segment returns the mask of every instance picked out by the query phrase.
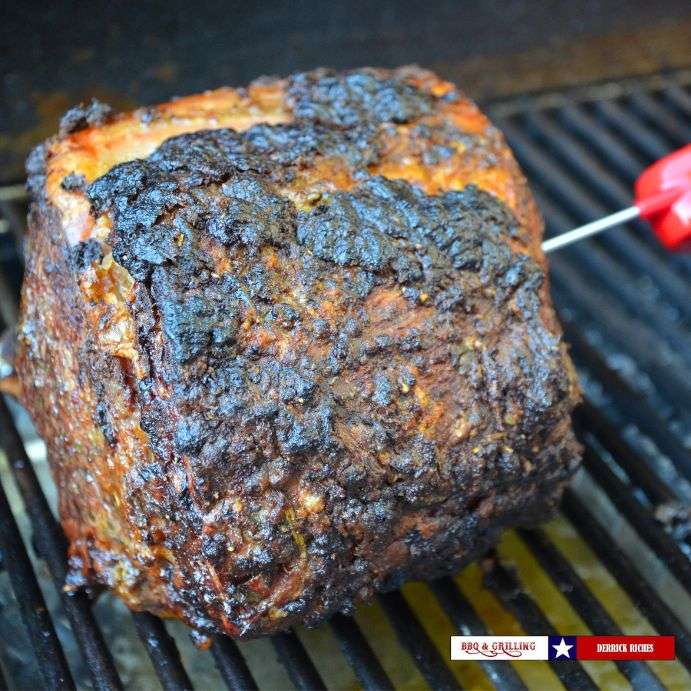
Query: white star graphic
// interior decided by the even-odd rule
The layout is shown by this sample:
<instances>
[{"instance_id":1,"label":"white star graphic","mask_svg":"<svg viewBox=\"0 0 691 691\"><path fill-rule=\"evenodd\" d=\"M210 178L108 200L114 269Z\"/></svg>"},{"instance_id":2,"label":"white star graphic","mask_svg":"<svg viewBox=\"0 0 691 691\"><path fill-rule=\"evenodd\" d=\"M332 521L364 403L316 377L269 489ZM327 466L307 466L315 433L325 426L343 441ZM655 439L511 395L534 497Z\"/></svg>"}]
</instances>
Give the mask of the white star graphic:
<instances>
[{"instance_id":1,"label":"white star graphic","mask_svg":"<svg viewBox=\"0 0 691 691\"><path fill-rule=\"evenodd\" d=\"M570 660L569 650L574 646L572 645L567 645L562 637L560 644L556 645L552 645L556 652L555 659L563 655Z\"/></svg>"}]
</instances>

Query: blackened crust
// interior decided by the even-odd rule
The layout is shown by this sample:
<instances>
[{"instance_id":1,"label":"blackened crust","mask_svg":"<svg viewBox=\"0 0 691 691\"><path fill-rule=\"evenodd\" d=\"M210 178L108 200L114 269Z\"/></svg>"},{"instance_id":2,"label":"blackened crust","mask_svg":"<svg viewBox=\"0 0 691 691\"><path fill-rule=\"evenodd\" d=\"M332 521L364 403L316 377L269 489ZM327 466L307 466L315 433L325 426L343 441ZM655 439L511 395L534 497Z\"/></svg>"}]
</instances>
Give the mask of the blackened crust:
<instances>
[{"instance_id":1,"label":"blackened crust","mask_svg":"<svg viewBox=\"0 0 691 691\"><path fill-rule=\"evenodd\" d=\"M87 188L94 216L110 218L110 235L76 245L69 258L94 335L79 352L90 391L93 430L123 466L102 476L116 480L118 509L133 533L95 534L73 551L72 582L96 581L117 589L132 606L181 617L197 629L246 637L280 630L297 622L316 623L406 579L433 576L455 570L490 546L504 526L537 521L550 514L579 457L568 418L575 401L573 378L559 334L547 323L543 269L527 249L526 229L502 200L473 186L432 194L409 182L376 175L404 136L423 166L432 171L462 147L482 149L483 141L444 124L425 121L441 107L435 95L412 86L404 74L369 70L345 75L322 71L290 79L286 97L297 121L277 126L257 125L242 133L227 129L190 133L167 141L147 158L118 165ZM86 516L75 495L67 505L72 516Z\"/></svg>"},{"instance_id":2,"label":"blackened crust","mask_svg":"<svg viewBox=\"0 0 691 691\"><path fill-rule=\"evenodd\" d=\"M96 99L92 99L87 105L81 103L67 111L60 120L59 129L59 135L63 137L69 134L91 127L95 127L105 124L114 112L111 106Z\"/></svg>"}]
</instances>

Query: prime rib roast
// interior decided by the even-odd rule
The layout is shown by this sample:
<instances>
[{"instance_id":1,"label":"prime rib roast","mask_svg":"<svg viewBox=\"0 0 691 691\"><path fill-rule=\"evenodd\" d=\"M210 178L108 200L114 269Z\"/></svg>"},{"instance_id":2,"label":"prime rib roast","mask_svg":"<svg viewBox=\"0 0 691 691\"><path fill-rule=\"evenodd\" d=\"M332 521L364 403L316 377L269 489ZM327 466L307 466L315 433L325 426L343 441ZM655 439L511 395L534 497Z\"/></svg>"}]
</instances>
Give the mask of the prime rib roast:
<instances>
[{"instance_id":1,"label":"prime rib roast","mask_svg":"<svg viewBox=\"0 0 691 691\"><path fill-rule=\"evenodd\" d=\"M580 458L569 419L579 388L549 299L539 213L503 137L464 94L429 72L409 67L394 70L314 71L280 79L260 79L244 89L224 88L118 116L96 101L67 112L58 134L32 153L28 163L31 207L17 356L22 398L47 446L69 550L69 587L110 588L135 609L181 618L200 632L246 637L275 632L298 622L313 625L410 578L431 578L456 570L491 547L503 528L549 518Z\"/></svg>"}]
</instances>

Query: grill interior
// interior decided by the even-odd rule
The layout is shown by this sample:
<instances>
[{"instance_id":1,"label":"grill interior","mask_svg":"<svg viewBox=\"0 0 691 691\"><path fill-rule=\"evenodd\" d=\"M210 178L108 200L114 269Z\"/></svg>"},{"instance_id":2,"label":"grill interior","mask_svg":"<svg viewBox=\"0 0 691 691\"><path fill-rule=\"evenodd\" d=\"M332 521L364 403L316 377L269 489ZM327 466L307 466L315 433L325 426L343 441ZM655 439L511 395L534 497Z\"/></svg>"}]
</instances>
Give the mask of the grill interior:
<instances>
[{"instance_id":1,"label":"grill interior","mask_svg":"<svg viewBox=\"0 0 691 691\"><path fill-rule=\"evenodd\" d=\"M428 584L412 583L358 610L353 618L337 615L330 623L314 630L299 629L268 639L239 643L218 638L209 652L195 649L183 624L165 623L146 613L130 614L119 601L106 594L93 604L84 594L64 595L65 540L54 517L55 491L46 468L44 447L15 403L0 399L0 444L6 453L0 465L0 687L220 689L289 688L307 689L532 688L691 688L691 373L691 256L666 254L643 223L634 223L551 255L552 291L587 398L574 420L585 449L584 466L567 492L559 517L538 529L509 531L493 554L454 577ZM502 129L528 177L546 218L548 236L629 205L631 183L646 164L691 140L691 71L485 104L486 111ZM451 663L448 659L450 634L536 634L675 634L678 660L671 662L535 662ZM5 327L16 321L26 200L22 185L0 188L0 314Z\"/></svg>"}]
</instances>

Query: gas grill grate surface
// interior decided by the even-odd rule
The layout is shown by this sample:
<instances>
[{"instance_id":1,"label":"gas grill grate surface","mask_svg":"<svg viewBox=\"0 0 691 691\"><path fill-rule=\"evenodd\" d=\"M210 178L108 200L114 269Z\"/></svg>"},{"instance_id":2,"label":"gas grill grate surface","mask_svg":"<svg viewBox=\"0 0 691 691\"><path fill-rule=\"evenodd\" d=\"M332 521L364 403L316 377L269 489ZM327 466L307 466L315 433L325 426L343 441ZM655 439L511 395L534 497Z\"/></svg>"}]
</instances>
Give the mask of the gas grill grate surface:
<instances>
[{"instance_id":1,"label":"gas grill grate surface","mask_svg":"<svg viewBox=\"0 0 691 691\"><path fill-rule=\"evenodd\" d=\"M65 541L51 507L55 499L41 446L18 406L0 399L0 443L6 454L0 496L0 687L93 688L220 688L370 688L578 688L691 688L691 404L691 258L665 254L643 224L634 223L551 255L553 295L587 396L574 421L585 448L584 468L566 494L560 517L538 529L510 531L494 553L457 576L429 584L413 583L359 610L354 618L339 615L317 631L297 630L269 639L238 644L219 638L209 652L194 650L182 624L166 624L148 614L130 614L108 594L93 605L84 594L64 595ZM691 140L691 71L488 104L485 109L505 133L539 200L550 236L629 204L631 184L643 166ZM662 663L449 663L449 634L661 633L676 635L678 661ZM22 186L0 189L0 314L5 326L14 323L21 268L17 247L22 235L26 201Z\"/></svg>"}]
</instances>

